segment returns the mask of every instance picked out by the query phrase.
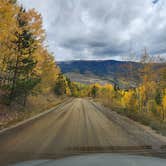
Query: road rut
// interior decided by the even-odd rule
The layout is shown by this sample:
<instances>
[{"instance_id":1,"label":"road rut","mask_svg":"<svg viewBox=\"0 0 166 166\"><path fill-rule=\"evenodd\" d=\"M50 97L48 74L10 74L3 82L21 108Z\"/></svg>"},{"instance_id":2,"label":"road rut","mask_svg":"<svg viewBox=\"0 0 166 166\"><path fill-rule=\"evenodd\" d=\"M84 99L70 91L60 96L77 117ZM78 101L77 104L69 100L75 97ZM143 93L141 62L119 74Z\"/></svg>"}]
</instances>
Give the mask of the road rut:
<instances>
[{"instance_id":1,"label":"road rut","mask_svg":"<svg viewBox=\"0 0 166 166\"><path fill-rule=\"evenodd\" d=\"M145 151L151 149L151 146L157 149L162 145L166 145L166 140L165 138L150 131L140 125L105 108L98 104L88 100L79 98L77 99L73 99L72 101L62 105L53 111L46 115L22 127L17 128L0 135L0 166L7 165L10 163L15 163L27 160L37 159L42 158L46 159L51 158L55 158L58 156L74 154L84 152L121 152L125 151L127 152L132 150Z\"/></svg>"}]
</instances>

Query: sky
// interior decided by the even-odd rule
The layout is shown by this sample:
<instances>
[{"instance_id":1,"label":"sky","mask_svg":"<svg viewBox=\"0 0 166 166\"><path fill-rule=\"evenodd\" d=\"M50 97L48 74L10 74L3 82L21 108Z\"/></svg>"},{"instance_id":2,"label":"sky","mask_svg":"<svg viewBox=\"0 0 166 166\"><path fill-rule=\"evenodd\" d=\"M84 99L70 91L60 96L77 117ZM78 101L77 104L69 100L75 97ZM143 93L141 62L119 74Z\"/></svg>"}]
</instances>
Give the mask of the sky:
<instances>
[{"instance_id":1,"label":"sky","mask_svg":"<svg viewBox=\"0 0 166 166\"><path fill-rule=\"evenodd\" d=\"M99 59L104 60L104 59L127 60L137 60L143 54L143 50L146 48L149 54L153 56L159 55L165 57L166 57L166 0L17 0L27 8L34 8L43 15L43 25L46 31L46 43L48 46L49 51L53 53L58 61L75 60L88 60Z\"/></svg>"}]
</instances>

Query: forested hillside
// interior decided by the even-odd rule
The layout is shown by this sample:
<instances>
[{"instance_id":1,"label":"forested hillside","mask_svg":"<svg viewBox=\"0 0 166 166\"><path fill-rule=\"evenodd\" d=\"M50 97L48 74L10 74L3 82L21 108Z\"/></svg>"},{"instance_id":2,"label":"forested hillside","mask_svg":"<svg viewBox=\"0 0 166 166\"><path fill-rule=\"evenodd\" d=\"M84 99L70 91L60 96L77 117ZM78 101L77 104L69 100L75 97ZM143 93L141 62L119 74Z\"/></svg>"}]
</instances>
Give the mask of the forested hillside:
<instances>
[{"instance_id":1,"label":"forested hillside","mask_svg":"<svg viewBox=\"0 0 166 166\"><path fill-rule=\"evenodd\" d=\"M0 0L0 129L16 123L24 119L26 119L39 113L44 110L52 107L61 102L61 99L57 97L54 92L54 88L57 80L60 73L60 69L56 64L55 60L52 54L50 54L44 44L45 38L45 31L43 28L42 18L40 14L33 9L27 10L22 6L20 6L16 0Z\"/></svg>"},{"instance_id":2,"label":"forested hillside","mask_svg":"<svg viewBox=\"0 0 166 166\"><path fill-rule=\"evenodd\" d=\"M58 62L58 63L63 73L65 73L71 80L76 81L83 83L89 84L97 82L103 84L107 83L116 84L122 88L126 88L135 87L139 84L141 80L140 76L140 72L143 67L147 64L145 64L138 62L121 61L107 60L96 60L86 61L78 60L80 61ZM156 72L160 72L160 69L166 64L160 63L153 63L153 70Z\"/></svg>"},{"instance_id":3,"label":"forested hillside","mask_svg":"<svg viewBox=\"0 0 166 166\"><path fill-rule=\"evenodd\" d=\"M50 92L53 88L56 80L59 73L59 68L55 65L55 61L53 57L47 50L43 43L45 39L45 32L42 26L42 19L40 14L33 9L29 10L24 9L21 5L20 7L15 0L0 0L0 33L1 31L0 40L0 99L1 103L5 103L10 105L12 102L16 102L25 105L27 98L31 93L35 93L40 91L40 93L45 92Z\"/></svg>"}]
</instances>

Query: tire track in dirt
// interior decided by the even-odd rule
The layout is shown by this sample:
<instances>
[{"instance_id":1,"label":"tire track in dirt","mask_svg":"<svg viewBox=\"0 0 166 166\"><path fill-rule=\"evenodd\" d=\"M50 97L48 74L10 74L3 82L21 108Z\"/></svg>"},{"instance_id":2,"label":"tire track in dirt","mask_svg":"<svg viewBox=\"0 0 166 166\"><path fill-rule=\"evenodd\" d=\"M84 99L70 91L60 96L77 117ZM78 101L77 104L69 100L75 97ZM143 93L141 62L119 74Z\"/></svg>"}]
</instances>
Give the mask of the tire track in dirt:
<instances>
[{"instance_id":1,"label":"tire track in dirt","mask_svg":"<svg viewBox=\"0 0 166 166\"><path fill-rule=\"evenodd\" d=\"M105 108L100 105L86 99L77 98L65 103L54 111L29 124L21 128L15 129L3 135L0 135L0 165L6 165L10 163L26 160L38 159L42 158L47 159L52 158L56 158L56 156L71 155L69 154L87 152L104 152L106 149L108 153L108 151L121 149L126 151L132 149L147 145L151 145L155 144L159 145L164 143L164 141L145 131L144 128L138 127L136 123L109 110Z\"/></svg>"},{"instance_id":2,"label":"tire track in dirt","mask_svg":"<svg viewBox=\"0 0 166 166\"><path fill-rule=\"evenodd\" d=\"M115 123L113 122L115 121L110 121L110 119L97 107L95 105L95 108L93 103L91 103L91 105L99 118L95 118L99 121L98 122L104 133L103 132L103 136L107 136L108 143L107 146L109 145L118 146L123 146L134 145L132 146L140 145L140 142L131 135L126 132L122 127Z\"/></svg>"},{"instance_id":3,"label":"tire track in dirt","mask_svg":"<svg viewBox=\"0 0 166 166\"><path fill-rule=\"evenodd\" d=\"M39 120L26 128L26 132L23 130L20 131L16 133L16 135L11 140L10 138L5 140L5 145L4 143L1 147L1 149L3 149L3 145L5 146L4 150L5 149L11 152L14 151L19 151L21 152L29 149L32 150L38 149L46 140L50 135L47 133L48 129L52 128L57 120L61 120L61 118L65 113L66 110L65 107L70 108L72 103L66 103L68 104L64 105L57 110L53 112L48 115L50 118L50 116L53 117L48 119L47 116ZM23 149L19 147L24 147L24 149ZM45 123L42 122L45 121ZM33 131L32 129L33 127Z\"/></svg>"},{"instance_id":4,"label":"tire track in dirt","mask_svg":"<svg viewBox=\"0 0 166 166\"><path fill-rule=\"evenodd\" d=\"M124 116L122 116L111 110L102 106L98 103L93 103L95 102L90 101L93 106L97 108L96 109L103 113L109 120L118 126L129 136L136 142L137 142L138 145L143 146L150 145L154 147L154 149L158 149L161 145L166 144L166 137L162 136L149 128L149 127L139 124L139 123L132 120Z\"/></svg>"}]
</instances>

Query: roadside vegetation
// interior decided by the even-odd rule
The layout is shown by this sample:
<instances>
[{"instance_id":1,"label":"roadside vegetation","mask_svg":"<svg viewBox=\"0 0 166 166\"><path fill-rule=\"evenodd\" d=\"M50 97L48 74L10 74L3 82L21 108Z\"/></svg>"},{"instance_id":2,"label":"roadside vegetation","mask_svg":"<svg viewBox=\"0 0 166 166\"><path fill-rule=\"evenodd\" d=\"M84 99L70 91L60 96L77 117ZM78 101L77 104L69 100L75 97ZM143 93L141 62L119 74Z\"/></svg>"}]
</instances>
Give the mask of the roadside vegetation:
<instances>
[{"instance_id":1,"label":"roadside vegetation","mask_svg":"<svg viewBox=\"0 0 166 166\"><path fill-rule=\"evenodd\" d=\"M21 120L32 115L50 107L54 106L62 100L56 96L54 92L54 87L60 73L60 70L55 61L51 53L49 53L44 43L45 39L45 32L42 26L42 18L40 14L33 9L27 10L25 9L16 2L16 0L0 0L0 66L0 128L5 126L9 123Z\"/></svg>"}]
</instances>

